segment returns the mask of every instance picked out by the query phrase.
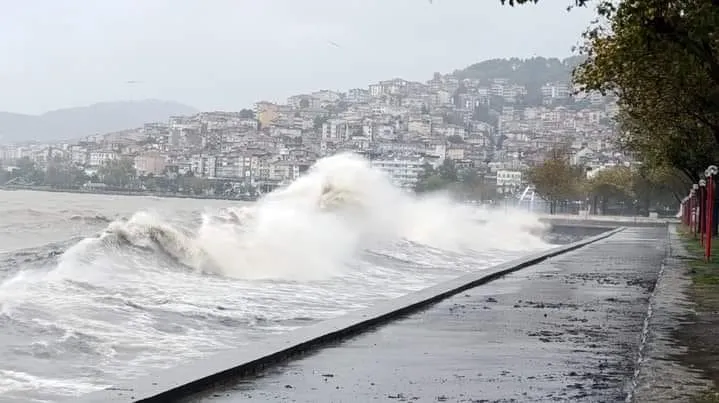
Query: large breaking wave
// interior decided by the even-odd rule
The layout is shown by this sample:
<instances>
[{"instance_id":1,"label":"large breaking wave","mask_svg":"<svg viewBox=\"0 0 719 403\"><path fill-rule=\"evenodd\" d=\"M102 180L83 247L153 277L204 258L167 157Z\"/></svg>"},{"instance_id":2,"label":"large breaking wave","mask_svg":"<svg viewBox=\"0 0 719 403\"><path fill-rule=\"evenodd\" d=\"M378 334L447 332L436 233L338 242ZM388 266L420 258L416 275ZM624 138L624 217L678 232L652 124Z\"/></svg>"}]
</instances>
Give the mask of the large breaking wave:
<instances>
[{"instance_id":1,"label":"large breaking wave","mask_svg":"<svg viewBox=\"0 0 719 403\"><path fill-rule=\"evenodd\" d=\"M29 260L14 252L1 260L19 269L0 284L0 369L0 399L48 398L76 394L144 373L151 368L165 367L221 349L236 347L275 332L280 332L366 306L377 300L399 296L468 271L479 270L532 250L548 247L541 239L545 226L527 212L495 211L453 202L446 194L435 194L418 197L393 187L387 177L356 155L339 155L320 160L304 175L286 187L269 194L254 204L236 203L190 215L177 214L170 206L180 201L147 201L167 208L142 209L123 219L112 220L100 233L80 240L60 254L55 243L50 251L37 248L38 259ZM102 211L103 217L116 217L115 211Z\"/></svg>"},{"instance_id":2,"label":"large breaking wave","mask_svg":"<svg viewBox=\"0 0 719 403\"><path fill-rule=\"evenodd\" d=\"M158 215L144 211L134 214L130 219L112 222L96 240L89 239L68 250L61 263L71 265L91 248L113 244L125 244L166 254L181 264L198 271L245 279L283 279L308 280L324 278L342 271L359 251L395 242L410 242L455 252L498 249L523 250L544 245L539 235L545 227L537 219L525 214L502 215L453 202L444 194L435 194L419 198L393 187L383 172L371 168L366 160L356 155L342 154L320 160L307 174L286 187L271 193L255 204L204 213L199 227L195 232L166 222Z\"/></svg>"}]
</instances>

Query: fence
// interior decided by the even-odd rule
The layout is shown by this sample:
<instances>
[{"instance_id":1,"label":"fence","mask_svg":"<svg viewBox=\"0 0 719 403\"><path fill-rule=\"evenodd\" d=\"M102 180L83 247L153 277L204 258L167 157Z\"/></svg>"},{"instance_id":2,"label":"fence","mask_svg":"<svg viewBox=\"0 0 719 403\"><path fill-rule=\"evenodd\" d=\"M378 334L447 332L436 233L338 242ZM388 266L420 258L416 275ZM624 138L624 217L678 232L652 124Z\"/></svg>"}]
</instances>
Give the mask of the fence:
<instances>
[{"instance_id":1,"label":"fence","mask_svg":"<svg viewBox=\"0 0 719 403\"><path fill-rule=\"evenodd\" d=\"M717 205L716 188L716 182L715 177L719 170L716 165L711 165L706 169L704 174L705 178L692 185L688 195L682 200L679 215L684 225L688 228L690 233L701 242L704 247L706 260L710 262L712 254L712 238L717 235L719 220L719 209Z\"/></svg>"}]
</instances>

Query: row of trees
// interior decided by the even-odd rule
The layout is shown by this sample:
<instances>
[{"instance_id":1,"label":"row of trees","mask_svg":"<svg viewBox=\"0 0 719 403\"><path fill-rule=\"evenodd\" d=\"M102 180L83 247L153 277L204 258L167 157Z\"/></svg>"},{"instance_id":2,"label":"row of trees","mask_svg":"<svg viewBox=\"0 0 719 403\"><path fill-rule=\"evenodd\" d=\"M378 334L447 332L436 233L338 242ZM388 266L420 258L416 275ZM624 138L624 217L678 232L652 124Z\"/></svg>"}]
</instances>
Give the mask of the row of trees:
<instances>
[{"instance_id":1,"label":"row of trees","mask_svg":"<svg viewBox=\"0 0 719 403\"><path fill-rule=\"evenodd\" d=\"M592 175L583 167L570 164L569 154L566 148L557 148L552 150L543 163L527 171L527 178L535 187L535 192L548 203L549 213L555 213L561 208L577 202L591 209L593 214L646 214L652 211L663 212L674 212L679 200L687 185L686 179L670 170L647 170L643 166L635 167L618 166L600 170ZM415 189L417 193L440 191L447 191L460 199L489 200L497 200L501 196L494 180L486 181L481 172L473 169L457 169L452 161L447 159L437 169L426 163Z\"/></svg>"},{"instance_id":2,"label":"row of trees","mask_svg":"<svg viewBox=\"0 0 719 403\"><path fill-rule=\"evenodd\" d=\"M123 159L110 161L99 168L96 174L89 175L81 168L62 159L57 157L50 160L44 170L28 157L23 157L15 161L10 168L4 169L0 175L0 184L11 183L39 186L49 186L59 188L76 188L88 183L99 183L118 188L128 187L136 180L136 171L132 161Z\"/></svg>"},{"instance_id":3,"label":"row of trees","mask_svg":"<svg viewBox=\"0 0 719 403\"><path fill-rule=\"evenodd\" d=\"M0 185L8 183L18 185L45 186L61 189L78 189L88 184L104 186L109 190L128 191L149 191L165 193L193 195L215 194L230 197L239 197L252 198L257 195L257 188L249 184L236 184L228 181L212 180L195 176L192 172L182 175L170 172L163 176L147 175L138 175L132 160L126 159L121 159L109 161L98 168L97 173L88 176L84 170L59 158L51 159L44 170L29 158L25 157L15 161L12 165L12 169L4 169L0 171Z\"/></svg>"},{"instance_id":4,"label":"row of trees","mask_svg":"<svg viewBox=\"0 0 719 403\"><path fill-rule=\"evenodd\" d=\"M425 164L423 170L415 187L416 193L422 193L440 191L448 191L458 198L462 199L485 200L493 200L497 199L499 195L494 181L491 183L486 182L482 173L475 169L458 169L451 160L446 159L439 167L435 168L430 164Z\"/></svg>"},{"instance_id":5,"label":"row of trees","mask_svg":"<svg viewBox=\"0 0 719 403\"><path fill-rule=\"evenodd\" d=\"M571 165L566 150L559 148L552 151L545 161L528 172L529 181L534 184L536 193L550 203L550 213L554 213L560 203L571 201L588 201L593 214L645 214L651 211L665 211L678 205L679 195L686 190L686 180L669 169L664 170L619 166L603 169L591 175L583 167Z\"/></svg>"}]
</instances>

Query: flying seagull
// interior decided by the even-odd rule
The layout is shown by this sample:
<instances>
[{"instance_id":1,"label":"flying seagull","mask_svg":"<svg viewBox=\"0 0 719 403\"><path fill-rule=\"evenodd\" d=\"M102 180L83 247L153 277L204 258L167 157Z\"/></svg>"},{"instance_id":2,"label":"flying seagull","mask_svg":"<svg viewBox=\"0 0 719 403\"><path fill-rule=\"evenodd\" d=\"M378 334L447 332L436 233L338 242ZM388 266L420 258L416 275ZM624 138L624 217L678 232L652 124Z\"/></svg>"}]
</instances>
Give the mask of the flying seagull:
<instances>
[{"instance_id":1,"label":"flying seagull","mask_svg":"<svg viewBox=\"0 0 719 403\"><path fill-rule=\"evenodd\" d=\"M338 48L340 48L340 44L339 46L336 42L332 41L328 41L328 43Z\"/></svg>"}]
</instances>

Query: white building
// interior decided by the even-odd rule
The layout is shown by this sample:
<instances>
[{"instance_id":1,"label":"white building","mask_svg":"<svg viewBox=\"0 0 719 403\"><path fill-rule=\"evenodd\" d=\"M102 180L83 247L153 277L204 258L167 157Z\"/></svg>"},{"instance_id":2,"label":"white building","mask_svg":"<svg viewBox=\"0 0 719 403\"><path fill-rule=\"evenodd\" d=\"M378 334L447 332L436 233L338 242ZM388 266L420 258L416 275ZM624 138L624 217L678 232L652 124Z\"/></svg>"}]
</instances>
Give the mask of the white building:
<instances>
[{"instance_id":1,"label":"white building","mask_svg":"<svg viewBox=\"0 0 719 403\"><path fill-rule=\"evenodd\" d=\"M420 176L424 169L424 165L425 161L422 159L395 159L391 160L375 160L371 161L371 165L376 168L380 169L387 174L394 185L403 188L414 188L418 181Z\"/></svg>"},{"instance_id":2,"label":"white building","mask_svg":"<svg viewBox=\"0 0 719 403\"><path fill-rule=\"evenodd\" d=\"M322 124L322 139L332 141L340 141L345 140L348 136L348 124L346 120L340 119L333 119L326 122Z\"/></svg>"},{"instance_id":3,"label":"white building","mask_svg":"<svg viewBox=\"0 0 719 403\"><path fill-rule=\"evenodd\" d=\"M544 99L564 99L569 98L571 94L571 90L570 86L566 83L548 83L541 87L542 95Z\"/></svg>"},{"instance_id":4,"label":"white building","mask_svg":"<svg viewBox=\"0 0 719 403\"><path fill-rule=\"evenodd\" d=\"M89 165L95 167L104 165L107 162L114 160L118 158L118 154L114 152L110 151L94 151L89 153Z\"/></svg>"},{"instance_id":5,"label":"white building","mask_svg":"<svg viewBox=\"0 0 719 403\"><path fill-rule=\"evenodd\" d=\"M522 184L522 171L506 170L497 170L497 188L503 188L508 189L520 187Z\"/></svg>"},{"instance_id":6,"label":"white building","mask_svg":"<svg viewBox=\"0 0 719 403\"><path fill-rule=\"evenodd\" d=\"M137 172L140 175L146 175L150 174L155 175L159 175L163 174L167 164L165 156L157 151L150 151L137 155L134 160L134 164Z\"/></svg>"}]
</instances>

